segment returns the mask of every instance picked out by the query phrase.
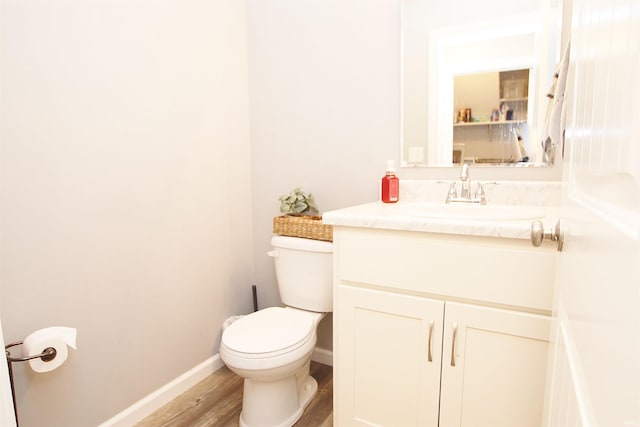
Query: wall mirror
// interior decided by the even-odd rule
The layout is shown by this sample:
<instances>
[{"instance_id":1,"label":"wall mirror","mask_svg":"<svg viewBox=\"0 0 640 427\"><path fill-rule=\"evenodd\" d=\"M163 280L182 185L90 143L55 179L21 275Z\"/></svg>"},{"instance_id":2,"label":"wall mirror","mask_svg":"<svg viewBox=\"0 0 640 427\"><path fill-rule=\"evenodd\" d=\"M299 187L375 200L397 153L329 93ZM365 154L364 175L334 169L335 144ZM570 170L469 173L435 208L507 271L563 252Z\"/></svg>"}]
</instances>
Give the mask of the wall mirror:
<instances>
[{"instance_id":1,"label":"wall mirror","mask_svg":"<svg viewBox=\"0 0 640 427\"><path fill-rule=\"evenodd\" d=\"M493 166L540 167L549 166L540 143L548 102L547 94L553 81L553 73L559 60L562 16L560 0L526 0L470 2L464 5L448 2L431 2L427 0L402 0L402 102L401 166L409 167L455 166L463 162Z\"/></svg>"}]
</instances>

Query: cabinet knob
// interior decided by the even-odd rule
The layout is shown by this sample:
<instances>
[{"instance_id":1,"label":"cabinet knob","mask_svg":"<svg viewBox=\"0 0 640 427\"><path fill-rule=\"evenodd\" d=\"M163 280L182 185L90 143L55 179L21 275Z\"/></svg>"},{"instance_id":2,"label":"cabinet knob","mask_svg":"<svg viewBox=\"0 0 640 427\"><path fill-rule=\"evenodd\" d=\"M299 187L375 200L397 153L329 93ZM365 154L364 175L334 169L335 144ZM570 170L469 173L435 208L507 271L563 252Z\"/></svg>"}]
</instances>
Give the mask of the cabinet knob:
<instances>
[{"instance_id":1,"label":"cabinet knob","mask_svg":"<svg viewBox=\"0 0 640 427\"><path fill-rule=\"evenodd\" d=\"M539 247L542 243L545 238L552 241L556 241L556 246L558 251L562 251L563 247L564 236L564 232L560 219L556 224L553 231L547 232L544 231L544 226L542 221L537 220L532 222L531 229L531 242L534 247Z\"/></svg>"}]
</instances>

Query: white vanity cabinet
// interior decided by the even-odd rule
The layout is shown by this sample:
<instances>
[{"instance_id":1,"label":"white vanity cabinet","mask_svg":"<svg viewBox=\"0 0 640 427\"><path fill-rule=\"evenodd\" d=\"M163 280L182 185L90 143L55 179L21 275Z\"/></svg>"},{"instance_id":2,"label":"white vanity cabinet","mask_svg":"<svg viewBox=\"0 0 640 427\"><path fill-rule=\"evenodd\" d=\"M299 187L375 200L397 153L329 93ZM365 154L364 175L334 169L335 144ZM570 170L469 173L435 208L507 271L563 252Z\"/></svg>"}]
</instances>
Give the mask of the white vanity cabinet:
<instances>
[{"instance_id":1,"label":"white vanity cabinet","mask_svg":"<svg viewBox=\"0 0 640 427\"><path fill-rule=\"evenodd\" d=\"M537 427L542 426L543 404L550 324L549 316L451 302L447 302L445 311L442 374L440 397L440 426L496 427L500 426Z\"/></svg>"},{"instance_id":2,"label":"white vanity cabinet","mask_svg":"<svg viewBox=\"0 0 640 427\"><path fill-rule=\"evenodd\" d=\"M438 426L442 427L457 426L541 426L555 254L551 247L534 248L525 240L476 237L338 226L334 228L334 418L336 426Z\"/></svg>"},{"instance_id":3,"label":"white vanity cabinet","mask_svg":"<svg viewBox=\"0 0 640 427\"><path fill-rule=\"evenodd\" d=\"M334 421L336 426L437 426L440 382L444 302L420 297L348 286L338 286L337 299L338 324L337 339L338 354L334 353L334 395L339 399L334 407Z\"/></svg>"}]
</instances>

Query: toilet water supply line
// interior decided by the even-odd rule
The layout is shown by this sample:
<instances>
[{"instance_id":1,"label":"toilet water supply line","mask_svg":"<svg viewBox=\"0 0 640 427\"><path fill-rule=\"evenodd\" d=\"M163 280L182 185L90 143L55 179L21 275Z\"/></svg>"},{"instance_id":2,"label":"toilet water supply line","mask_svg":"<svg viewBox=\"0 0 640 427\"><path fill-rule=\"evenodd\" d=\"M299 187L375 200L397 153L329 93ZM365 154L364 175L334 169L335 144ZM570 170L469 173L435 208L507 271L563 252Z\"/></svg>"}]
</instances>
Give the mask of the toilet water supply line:
<instances>
[{"instance_id":1,"label":"toilet water supply line","mask_svg":"<svg viewBox=\"0 0 640 427\"><path fill-rule=\"evenodd\" d=\"M254 312L257 312L258 310L257 292L257 288L256 285L252 285L252 289L253 303Z\"/></svg>"}]
</instances>

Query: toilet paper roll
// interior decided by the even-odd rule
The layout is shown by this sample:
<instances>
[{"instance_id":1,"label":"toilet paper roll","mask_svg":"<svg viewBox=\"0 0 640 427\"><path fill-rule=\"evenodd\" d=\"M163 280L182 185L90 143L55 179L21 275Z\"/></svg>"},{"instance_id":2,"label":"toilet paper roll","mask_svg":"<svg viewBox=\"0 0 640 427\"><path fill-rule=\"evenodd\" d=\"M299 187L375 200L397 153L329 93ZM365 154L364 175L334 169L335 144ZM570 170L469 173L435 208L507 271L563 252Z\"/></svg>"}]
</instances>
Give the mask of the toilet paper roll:
<instances>
[{"instance_id":1,"label":"toilet paper roll","mask_svg":"<svg viewBox=\"0 0 640 427\"><path fill-rule=\"evenodd\" d=\"M40 358L29 360L29 364L34 371L39 373L52 371L62 365L66 360L68 356L68 345L76 350L76 329L68 327L50 327L35 331L24 339L23 344L23 356L31 356L41 354L48 348L53 348L57 351L55 358L49 361L45 361Z\"/></svg>"}]
</instances>

